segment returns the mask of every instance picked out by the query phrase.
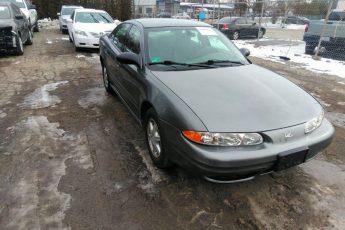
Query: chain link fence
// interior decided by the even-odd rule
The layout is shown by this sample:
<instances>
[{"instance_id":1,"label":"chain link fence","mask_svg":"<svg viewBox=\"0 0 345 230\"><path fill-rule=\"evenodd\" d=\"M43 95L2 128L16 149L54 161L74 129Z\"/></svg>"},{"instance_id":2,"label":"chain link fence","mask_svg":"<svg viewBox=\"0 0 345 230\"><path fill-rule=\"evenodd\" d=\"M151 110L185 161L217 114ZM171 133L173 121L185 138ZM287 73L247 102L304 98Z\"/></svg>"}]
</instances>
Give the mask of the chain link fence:
<instances>
[{"instance_id":1,"label":"chain link fence","mask_svg":"<svg viewBox=\"0 0 345 230\"><path fill-rule=\"evenodd\" d=\"M264 48L262 52L271 52L273 56L288 59L292 56L298 57L300 55L310 55L315 59L323 57L339 60L345 60L345 0L270 0L272 1L260 0L255 1L247 0L238 0L226 3L222 3L218 0L211 0L204 3L180 3L173 1L169 4L162 5L158 3L147 5L140 4L139 0L134 7L134 18L171 18L197 20L201 20L218 28L227 35L231 39L236 39L237 46L251 46L256 47L260 46ZM247 36L250 31L253 33L251 38Z\"/></svg>"}]
</instances>

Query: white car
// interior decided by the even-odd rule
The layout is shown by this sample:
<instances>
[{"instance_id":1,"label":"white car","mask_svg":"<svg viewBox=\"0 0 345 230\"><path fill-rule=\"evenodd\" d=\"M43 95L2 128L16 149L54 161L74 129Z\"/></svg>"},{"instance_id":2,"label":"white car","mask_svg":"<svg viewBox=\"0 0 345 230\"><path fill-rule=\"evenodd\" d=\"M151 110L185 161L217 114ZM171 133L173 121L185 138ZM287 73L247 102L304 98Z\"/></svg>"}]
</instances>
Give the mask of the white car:
<instances>
[{"instance_id":1,"label":"white car","mask_svg":"<svg viewBox=\"0 0 345 230\"><path fill-rule=\"evenodd\" d=\"M36 6L30 3L29 1L25 0L0 0L0 2L10 2L14 4L19 7L24 15L25 15L29 22L30 26L33 30L33 31L37 32L39 31L38 22L38 17L36 9Z\"/></svg>"},{"instance_id":2,"label":"white car","mask_svg":"<svg viewBox=\"0 0 345 230\"><path fill-rule=\"evenodd\" d=\"M67 33L68 31L67 24L67 20L72 17L71 16L73 13L75 9L81 9L84 7L80 6L64 5L61 8L61 10L57 15L59 18L60 31L62 31L62 33Z\"/></svg>"},{"instance_id":3,"label":"white car","mask_svg":"<svg viewBox=\"0 0 345 230\"><path fill-rule=\"evenodd\" d=\"M68 31L69 33L70 41L74 43L76 50L80 48L99 48L99 39L102 35L110 33L115 29L117 25L112 18L108 13L102 10L88 9L76 9L71 16L71 18L67 20Z\"/></svg>"}]
</instances>

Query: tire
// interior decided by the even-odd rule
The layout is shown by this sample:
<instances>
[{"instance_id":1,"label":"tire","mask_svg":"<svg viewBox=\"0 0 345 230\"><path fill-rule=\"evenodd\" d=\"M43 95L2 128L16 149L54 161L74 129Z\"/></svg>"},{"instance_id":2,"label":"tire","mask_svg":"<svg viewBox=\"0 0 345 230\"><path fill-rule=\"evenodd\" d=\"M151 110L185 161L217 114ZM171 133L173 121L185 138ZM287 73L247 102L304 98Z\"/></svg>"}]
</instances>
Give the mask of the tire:
<instances>
[{"instance_id":1,"label":"tire","mask_svg":"<svg viewBox=\"0 0 345 230\"><path fill-rule=\"evenodd\" d=\"M104 87L107 93L112 93L112 89L110 85L108 73L106 66L103 63L102 65L102 75Z\"/></svg>"},{"instance_id":2,"label":"tire","mask_svg":"<svg viewBox=\"0 0 345 230\"><path fill-rule=\"evenodd\" d=\"M305 47L305 54L312 55L313 55L316 47L316 45L310 44L307 43Z\"/></svg>"},{"instance_id":3,"label":"tire","mask_svg":"<svg viewBox=\"0 0 345 230\"><path fill-rule=\"evenodd\" d=\"M168 168L172 166L172 163L170 162L166 152L165 142L163 129L161 127L159 119L157 114L153 108L152 108L147 111L145 115L144 126L147 145L149 152L151 158L154 164L159 168Z\"/></svg>"},{"instance_id":4,"label":"tire","mask_svg":"<svg viewBox=\"0 0 345 230\"><path fill-rule=\"evenodd\" d=\"M69 39L69 40L72 44L73 42L73 41L68 31Z\"/></svg>"},{"instance_id":5,"label":"tire","mask_svg":"<svg viewBox=\"0 0 345 230\"><path fill-rule=\"evenodd\" d=\"M73 41L73 42L75 49L76 52L80 52L81 50L81 48L77 47L75 43L75 41ZM74 40L74 39L73 38L73 40Z\"/></svg>"},{"instance_id":6,"label":"tire","mask_svg":"<svg viewBox=\"0 0 345 230\"><path fill-rule=\"evenodd\" d=\"M263 29L262 28L259 32L258 30L257 38L263 38L264 34L265 33Z\"/></svg>"},{"instance_id":7,"label":"tire","mask_svg":"<svg viewBox=\"0 0 345 230\"><path fill-rule=\"evenodd\" d=\"M239 31L234 31L234 32L231 37L233 41L234 40L238 40L240 38L240 34Z\"/></svg>"},{"instance_id":8,"label":"tire","mask_svg":"<svg viewBox=\"0 0 345 230\"><path fill-rule=\"evenodd\" d=\"M39 28L37 20L34 26L34 30L32 31L36 32L39 32Z\"/></svg>"},{"instance_id":9,"label":"tire","mask_svg":"<svg viewBox=\"0 0 345 230\"><path fill-rule=\"evenodd\" d=\"M23 55L24 53L24 46L20 35L18 35L16 41L17 45L16 43L17 47L15 51L16 55Z\"/></svg>"},{"instance_id":10,"label":"tire","mask_svg":"<svg viewBox=\"0 0 345 230\"><path fill-rule=\"evenodd\" d=\"M29 30L29 37L25 43L25 45L32 45L33 43L33 35L31 30Z\"/></svg>"}]
</instances>

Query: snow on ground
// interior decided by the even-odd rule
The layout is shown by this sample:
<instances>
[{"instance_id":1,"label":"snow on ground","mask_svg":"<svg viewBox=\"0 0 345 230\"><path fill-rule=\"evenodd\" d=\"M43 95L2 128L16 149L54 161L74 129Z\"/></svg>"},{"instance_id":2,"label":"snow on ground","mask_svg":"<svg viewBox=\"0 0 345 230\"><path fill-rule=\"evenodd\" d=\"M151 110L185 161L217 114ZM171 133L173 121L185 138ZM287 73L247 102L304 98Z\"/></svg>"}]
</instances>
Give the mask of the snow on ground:
<instances>
[{"instance_id":1,"label":"snow on ground","mask_svg":"<svg viewBox=\"0 0 345 230\"><path fill-rule=\"evenodd\" d=\"M340 77L345 78L345 61L342 61L325 58L321 58L320 60L314 60L311 55L304 54L305 48L305 43L300 41L281 41L277 44L276 40L272 40L272 45L269 44L270 39L264 39L258 42L251 40L244 40L234 41L238 48L244 47L249 49L252 56L284 64L291 64L292 66L301 67L317 73L322 73L339 76ZM279 57L281 56L290 58L290 61L285 61ZM264 45L259 44L264 41Z\"/></svg>"},{"instance_id":2,"label":"snow on ground","mask_svg":"<svg viewBox=\"0 0 345 230\"><path fill-rule=\"evenodd\" d=\"M58 29L59 27L59 21L55 19L56 20L53 20L49 18L46 18L38 20L38 22L39 28L52 29Z\"/></svg>"}]
</instances>

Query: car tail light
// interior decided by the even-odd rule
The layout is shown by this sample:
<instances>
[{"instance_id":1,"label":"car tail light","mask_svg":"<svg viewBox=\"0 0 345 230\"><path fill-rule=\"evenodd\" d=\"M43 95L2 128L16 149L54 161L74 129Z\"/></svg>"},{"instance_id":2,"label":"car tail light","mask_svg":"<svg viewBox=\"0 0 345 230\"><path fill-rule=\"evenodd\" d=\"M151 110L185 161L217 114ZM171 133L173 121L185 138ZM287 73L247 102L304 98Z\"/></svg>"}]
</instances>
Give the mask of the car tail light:
<instances>
[{"instance_id":1,"label":"car tail light","mask_svg":"<svg viewBox=\"0 0 345 230\"><path fill-rule=\"evenodd\" d=\"M308 22L305 26L305 32L308 32L309 28L309 24Z\"/></svg>"},{"instance_id":2,"label":"car tail light","mask_svg":"<svg viewBox=\"0 0 345 230\"><path fill-rule=\"evenodd\" d=\"M223 24L222 29L225 30L229 30L229 25L227 24Z\"/></svg>"}]
</instances>

